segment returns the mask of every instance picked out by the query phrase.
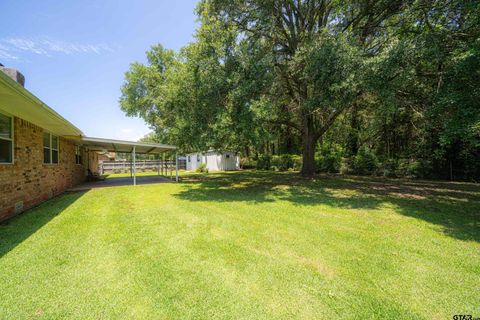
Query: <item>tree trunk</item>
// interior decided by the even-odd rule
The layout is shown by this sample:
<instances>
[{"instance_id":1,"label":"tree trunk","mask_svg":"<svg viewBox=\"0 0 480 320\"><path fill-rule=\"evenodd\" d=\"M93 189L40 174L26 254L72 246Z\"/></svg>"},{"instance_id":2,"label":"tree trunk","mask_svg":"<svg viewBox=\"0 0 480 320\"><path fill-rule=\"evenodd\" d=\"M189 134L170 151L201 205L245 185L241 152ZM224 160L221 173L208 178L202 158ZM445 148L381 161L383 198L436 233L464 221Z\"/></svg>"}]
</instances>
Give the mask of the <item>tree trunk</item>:
<instances>
[{"instance_id":1,"label":"tree trunk","mask_svg":"<svg viewBox=\"0 0 480 320\"><path fill-rule=\"evenodd\" d=\"M250 156L250 150L248 146L245 146L245 155L248 159Z\"/></svg>"},{"instance_id":2,"label":"tree trunk","mask_svg":"<svg viewBox=\"0 0 480 320\"><path fill-rule=\"evenodd\" d=\"M315 158L314 160L316 142L314 138L313 133L309 134L307 133L302 136L302 143L303 147L302 154L302 164L301 175L305 177L313 177L315 173Z\"/></svg>"},{"instance_id":3,"label":"tree trunk","mask_svg":"<svg viewBox=\"0 0 480 320\"><path fill-rule=\"evenodd\" d=\"M357 155L359 147L359 134L360 128L358 116L358 110L356 104L353 104L352 108L351 109L350 130L347 137L346 149L346 153L348 157L352 157L356 155Z\"/></svg>"}]
</instances>

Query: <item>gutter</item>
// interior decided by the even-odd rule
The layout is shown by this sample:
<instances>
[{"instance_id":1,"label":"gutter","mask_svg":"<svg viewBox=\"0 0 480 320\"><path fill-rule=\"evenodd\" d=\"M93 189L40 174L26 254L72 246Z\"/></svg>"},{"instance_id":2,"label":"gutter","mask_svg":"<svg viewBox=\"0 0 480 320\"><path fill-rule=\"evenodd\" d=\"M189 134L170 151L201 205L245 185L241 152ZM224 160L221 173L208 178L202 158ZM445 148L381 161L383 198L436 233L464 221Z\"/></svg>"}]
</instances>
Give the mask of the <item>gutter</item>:
<instances>
[{"instance_id":1,"label":"gutter","mask_svg":"<svg viewBox=\"0 0 480 320\"><path fill-rule=\"evenodd\" d=\"M78 136L84 136L84 133L70 122L64 118L58 113L47 105L42 101L26 89L12 79L2 72L0 72L0 80L13 90L17 92L20 95L34 103L38 105L42 108L53 117L72 129L77 132Z\"/></svg>"}]
</instances>

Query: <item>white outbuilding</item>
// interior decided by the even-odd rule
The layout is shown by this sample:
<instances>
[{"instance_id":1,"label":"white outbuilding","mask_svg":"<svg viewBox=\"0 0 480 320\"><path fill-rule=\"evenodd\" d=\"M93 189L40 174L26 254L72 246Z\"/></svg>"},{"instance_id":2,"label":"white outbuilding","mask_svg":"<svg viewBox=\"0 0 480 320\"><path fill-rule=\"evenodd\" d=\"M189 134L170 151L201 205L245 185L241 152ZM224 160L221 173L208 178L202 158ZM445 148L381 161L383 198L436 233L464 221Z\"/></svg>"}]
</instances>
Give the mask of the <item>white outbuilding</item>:
<instances>
[{"instance_id":1,"label":"white outbuilding","mask_svg":"<svg viewBox=\"0 0 480 320\"><path fill-rule=\"evenodd\" d=\"M222 152L218 151L211 150L206 152L200 153L193 153L187 154L186 158L186 171L193 171L197 169L201 164L206 164L206 168L210 171L228 171L239 170L240 166L240 157L236 153L227 151Z\"/></svg>"}]
</instances>

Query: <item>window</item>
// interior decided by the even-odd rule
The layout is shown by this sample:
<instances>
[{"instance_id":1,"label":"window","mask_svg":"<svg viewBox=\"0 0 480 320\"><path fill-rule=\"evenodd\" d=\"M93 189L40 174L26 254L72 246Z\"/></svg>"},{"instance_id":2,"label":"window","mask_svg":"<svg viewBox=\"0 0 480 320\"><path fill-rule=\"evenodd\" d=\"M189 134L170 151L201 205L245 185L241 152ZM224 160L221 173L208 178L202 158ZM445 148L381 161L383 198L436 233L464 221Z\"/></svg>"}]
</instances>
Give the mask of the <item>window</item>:
<instances>
[{"instance_id":1,"label":"window","mask_svg":"<svg viewBox=\"0 0 480 320\"><path fill-rule=\"evenodd\" d=\"M58 164L59 153L58 149L59 141L58 137L46 132L45 131L43 136L44 144L44 163L47 164Z\"/></svg>"},{"instance_id":2,"label":"window","mask_svg":"<svg viewBox=\"0 0 480 320\"><path fill-rule=\"evenodd\" d=\"M230 158L230 154L226 154L226 157L227 159Z\"/></svg>"},{"instance_id":3,"label":"window","mask_svg":"<svg viewBox=\"0 0 480 320\"><path fill-rule=\"evenodd\" d=\"M0 113L0 163L13 163L13 121L12 117L7 116Z\"/></svg>"},{"instance_id":4,"label":"window","mask_svg":"<svg viewBox=\"0 0 480 320\"><path fill-rule=\"evenodd\" d=\"M197 162L200 162L201 161L200 156L201 155L197 155Z\"/></svg>"},{"instance_id":5,"label":"window","mask_svg":"<svg viewBox=\"0 0 480 320\"><path fill-rule=\"evenodd\" d=\"M81 147L79 146L75 146L75 163L79 165L83 164L82 163L82 158Z\"/></svg>"},{"instance_id":6,"label":"window","mask_svg":"<svg viewBox=\"0 0 480 320\"><path fill-rule=\"evenodd\" d=\"M188 156L188 162L191 162L191 158L192 157Z\"/></svg>"}]
</instances>

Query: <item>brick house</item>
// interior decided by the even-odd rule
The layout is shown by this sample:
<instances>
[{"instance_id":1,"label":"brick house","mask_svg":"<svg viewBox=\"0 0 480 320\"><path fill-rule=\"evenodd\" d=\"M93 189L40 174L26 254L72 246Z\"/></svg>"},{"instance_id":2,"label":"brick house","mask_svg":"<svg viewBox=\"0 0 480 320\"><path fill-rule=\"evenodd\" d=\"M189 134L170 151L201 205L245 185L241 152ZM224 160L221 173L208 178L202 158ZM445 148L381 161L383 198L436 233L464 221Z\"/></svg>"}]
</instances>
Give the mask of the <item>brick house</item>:
<instances>
[{"instance_id":1,"label":"brick house","mask_svg":"<svg viewBox=\"0 0 480 320\"><path fill-rule=\"evenodd\" d=\"M139 152L154 152L161 153L176 147L153 144L146 145L133 142L100 139L96 138L89 142L81 131L23 87L24 79L20 73L13 69L8 69L0 65L0 222L61 193L85 180L89 168L93 172L97 172L99 152L112 151L122 147L129 152L136 147Z\"/></svg>"}]
</instances>

